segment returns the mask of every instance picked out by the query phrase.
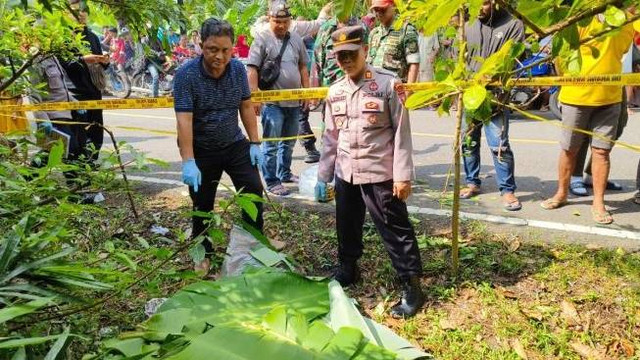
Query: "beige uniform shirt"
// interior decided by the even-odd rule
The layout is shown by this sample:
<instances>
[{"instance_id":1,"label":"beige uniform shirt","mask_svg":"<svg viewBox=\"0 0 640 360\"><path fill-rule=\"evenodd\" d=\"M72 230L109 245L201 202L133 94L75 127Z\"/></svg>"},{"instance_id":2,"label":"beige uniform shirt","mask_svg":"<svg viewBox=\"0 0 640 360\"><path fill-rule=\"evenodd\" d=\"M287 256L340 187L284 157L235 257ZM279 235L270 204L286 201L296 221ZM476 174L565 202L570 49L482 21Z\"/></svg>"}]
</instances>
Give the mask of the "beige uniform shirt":
<instances>
[{"instance_id":1,"label":"beige uniform shirt","mask_svg":"<svg viewBox=\"0 0 640 360\"><path fill-rule=\"evenodd\" d=\"M404 107L394 89L395 82L401 82L392 72L368 66L363 79L355 85L347 75L330 87L325 110L325 123L326 127L323 137L323 151L319 166L318 181L329 182L336 176L355 185L384 182L390 180L396 182L413 180L412 141L408 112Z\"/></svg>"}]
</instances>

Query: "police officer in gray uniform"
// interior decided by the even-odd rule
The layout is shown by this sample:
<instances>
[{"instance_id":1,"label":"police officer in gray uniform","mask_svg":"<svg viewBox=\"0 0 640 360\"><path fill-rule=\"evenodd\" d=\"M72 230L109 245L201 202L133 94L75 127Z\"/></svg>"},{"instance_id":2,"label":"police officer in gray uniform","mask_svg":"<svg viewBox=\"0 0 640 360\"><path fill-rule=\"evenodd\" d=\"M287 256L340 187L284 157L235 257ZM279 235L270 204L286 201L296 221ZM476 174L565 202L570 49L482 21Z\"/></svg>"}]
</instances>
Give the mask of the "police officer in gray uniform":
<instances>
[{"instance_id":1,"label":"police officer in gray uniform","mask_svg":"<svg viewBox=\"0 0 640 360\"><path fill-rule=\"evenodd\" d=\"M327 183L335 179L336 209L336 222L339 246L338 252L339 264L333 277L345 287L359 280L357 261L363 252L362 231L366 210L368 210L391 258L392 263L402 282L403 292L401 301L392 308L391 313L394 317L409 317L415 315L425 301L419 284L422 266L414 230L409 220L405 201L410 194L413 175L412 146L409 116L393 87L402 81L391 72L366 65L366 53L365 38L362 26L352 26L337 30L332 35L334 49L341 67L346 75L330 87L325 109L325 119L326 129L323 136L323 148L315 191L317 201L327 201Z\"/></svg>"}]
</instances>

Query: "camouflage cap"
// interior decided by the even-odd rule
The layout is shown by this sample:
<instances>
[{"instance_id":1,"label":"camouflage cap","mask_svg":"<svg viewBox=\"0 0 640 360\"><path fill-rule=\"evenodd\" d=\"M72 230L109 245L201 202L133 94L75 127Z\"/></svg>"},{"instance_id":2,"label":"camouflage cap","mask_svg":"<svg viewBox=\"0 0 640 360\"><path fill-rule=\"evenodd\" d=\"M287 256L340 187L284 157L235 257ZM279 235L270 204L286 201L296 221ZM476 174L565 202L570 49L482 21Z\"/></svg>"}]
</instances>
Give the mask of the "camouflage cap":
<instances>
[{"instance_id":1,"label":"camouflage cap","mask_svg":"<svg viewBox=\"0 0 640 360\"><path fill-rule=\"evenodd\" d=\"M269 8L268 15L272 17L279 18L287 18L291 17L291 15L289 7L286 1L282 0L273 0Z\"/></svg>"},{"instance_id":2,"label":"camouflage cap","mask_svg":"<svg viewBox=\"0 0 640 360\"><path fill-rule=\"evenodd\" d=\"M350 51L357 50L361 48L365 42L365 36L363 27L358 25L359 26L352 26L344 27L333 32L331 36L333 43L333 49L334 53L341 51Z\"/></svg>"}]
</instances>

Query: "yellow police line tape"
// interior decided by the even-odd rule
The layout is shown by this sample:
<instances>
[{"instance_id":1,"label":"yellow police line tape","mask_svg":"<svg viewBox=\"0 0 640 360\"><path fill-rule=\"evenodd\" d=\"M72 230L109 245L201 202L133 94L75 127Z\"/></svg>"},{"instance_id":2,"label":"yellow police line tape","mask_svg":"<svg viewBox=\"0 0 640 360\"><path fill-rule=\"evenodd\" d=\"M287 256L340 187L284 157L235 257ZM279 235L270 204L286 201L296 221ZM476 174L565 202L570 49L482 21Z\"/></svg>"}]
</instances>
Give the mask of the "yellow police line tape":
<instances>
[{"instance_id":1,"label":"yellow police line tape","mask_svg":"<svg viewBox=\"0 0 640 360\"><path fill-rule=\"evenodd\" d=\"M71 102L57 102L22 105L0 105L0 112L8 113L18 111L53 111L87 109L103 109L108 110L166 108L174 107L173 98L169 97L162 97L158 98L122 99L95 100ZM640 74L620 74L616 75L569 76L539 77L512 79L507 82L507 86L515 85L536 87L541 86L611 86L640 85ZM297 89L258 91L252 93L252 101L258 103L280 101L322 99L327 96L328 88L309 88L307 89ZM404 89L411 91L416 91L429 89L434 87L439 83L433 82L405 84Z\"/></svg>"},{"instance_id":2,"label":"yellow police line tape","mask_svg":"<svg viewBox=\"0 0 640 360\"><path fill-rule=\"evenodd\" d=\"M112 128L125 130L132 131L137 131L149 133L153 134L166 135L177 135L177 131L161 130L138 127L126 126L109 126L108 129ZM273 142L286 141L310 138L315 136L315 134L309 134L305 135L300 135L287 137L269 138L264 138L259 141L263 142ZM33 119L37 122L49 122L53 124L66 125L86 125L87 129L92 123L71 121L55 120ZM17 116L19 118L30 120L25 117Z\"/></svg>"}]
</instances>

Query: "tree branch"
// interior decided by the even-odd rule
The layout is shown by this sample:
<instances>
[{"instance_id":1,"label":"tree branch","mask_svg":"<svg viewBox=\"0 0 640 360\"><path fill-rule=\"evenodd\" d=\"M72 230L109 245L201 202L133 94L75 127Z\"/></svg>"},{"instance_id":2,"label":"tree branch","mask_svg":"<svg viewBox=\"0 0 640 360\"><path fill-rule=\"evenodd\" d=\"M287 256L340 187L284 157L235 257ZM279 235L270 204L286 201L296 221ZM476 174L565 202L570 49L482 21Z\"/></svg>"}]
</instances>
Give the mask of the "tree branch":
<instances>
[{"instance_id":1,"label":"tree branch","mask_svg":"<svg viewBox=\"0 0 640 360\"><path fill-rule=\"evenodd\" d=\"M130 205L134 216L136 220L139 220L139 216L136 208L129 184L126 172L124 163L123 163L118 144L112 131L111 131L104 126L98 124L110 137L119 163L119 167L121 171L125 185L125 188Z\"/></svg>"},{"instance_id":2,"label":"tree branch","mask_svg":"<svg viewBox=\"0 0 640 360\"><path fill-rule=\"evenodd\" d=\"M543 38L550 35L554 34L572 25L583 20L594 16L605 11L608 6L615 4L618 0L607 0L606 2L598 6L573 16L566 19L556 24L550 26L542 31L538 36L538 38Z\"/></svg>"},{"instance_id":3,"label":"tree branch","mask_svg":"<svg viewBox=\"0 0 640 360\"><path fill-rule=\"evenodd\" d=\"M40 52L38 52L31 58L26 61L18 70L14 72L12 76L5 81L1 83L0 84L0 93L7 89L10 86L27 70L32 66L35 61L35 59L39 57L40 56Z\"/></svg>"},{"instance_id":4,"label":"tree branch","mask_svg":"<svg viewBox=\"0 0 640 360\"><path fill-rule=\"evenodd\" d=\"M505 0L496 0L497 3L515 17L520 20L528 27L534 31L539 37L545 37L541 34L544 34L544 30L528 18L521 13L514 7Z\"/></svg>"},{"instance_id":5,"label":"tree branch","mask_svg":"<svg viewBox=\"0 0 640 360\"><path fill-rule=\"evenodd\" d=\"M592 35L580 40L579 45L583 45L589 42L608 34L640 19L640 14L633 16L624 22L621 26L608 28L602 31ZM519 69L513 70L511 72L512 76L514 74L521 73L548 61L552 58L548 56Z\"/></svg>"}]
</instances>

